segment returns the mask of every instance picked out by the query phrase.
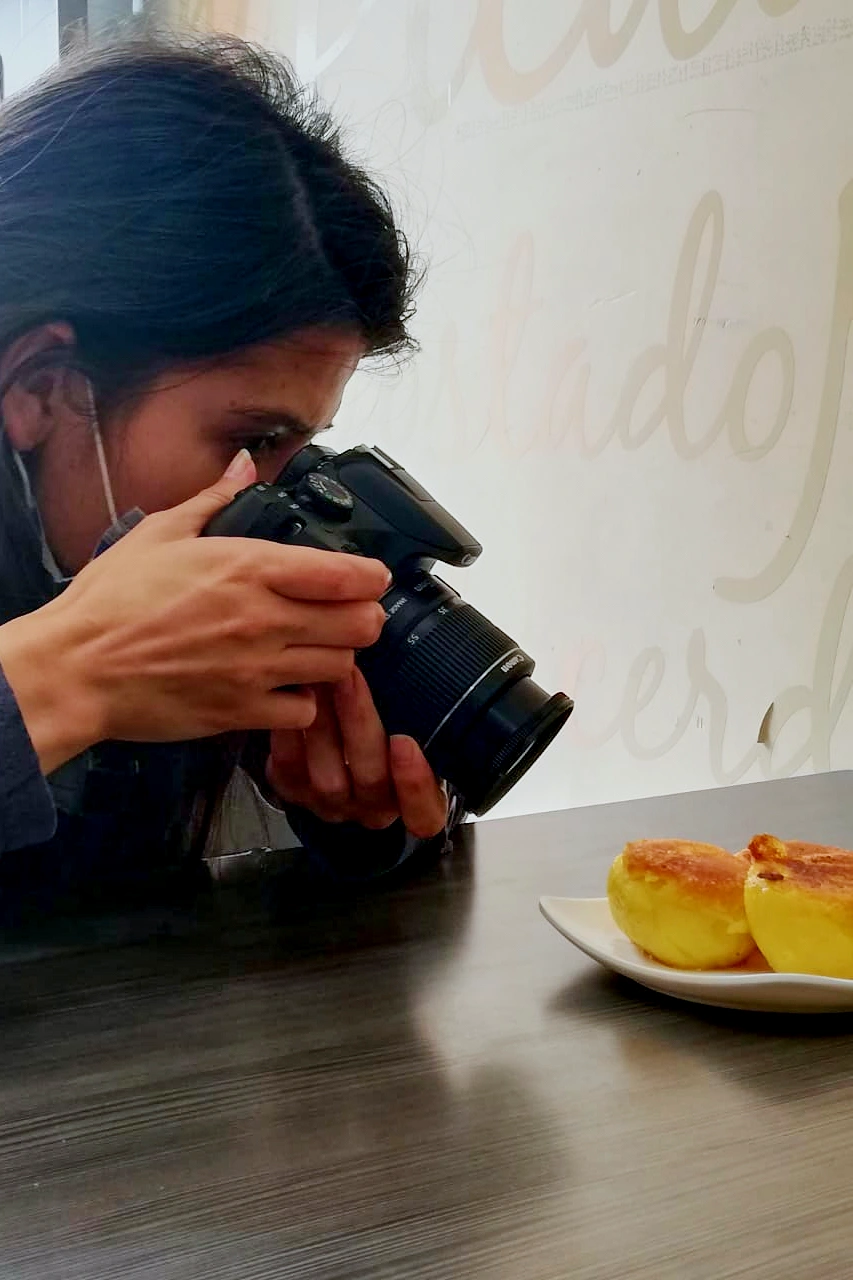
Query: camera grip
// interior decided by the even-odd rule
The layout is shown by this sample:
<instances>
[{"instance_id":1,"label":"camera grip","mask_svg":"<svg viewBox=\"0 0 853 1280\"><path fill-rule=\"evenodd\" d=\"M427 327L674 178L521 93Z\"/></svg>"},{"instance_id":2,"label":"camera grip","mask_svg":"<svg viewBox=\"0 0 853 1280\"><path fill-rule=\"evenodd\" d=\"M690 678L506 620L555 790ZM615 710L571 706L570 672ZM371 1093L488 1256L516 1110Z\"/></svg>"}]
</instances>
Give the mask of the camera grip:
<instances>
[{"instance_id":1,"label":"camera grip","mask_svg":"<svg viewBox=\"0 0 853 1280\"><path fill-rule=\"evenodd\" d=\"M202 530L202 536L261 536L252 532L266 508L263 499L263 495L269 486L256 484L238 493L232 501L214 516Z\"/></svg>"},{"instance_id":2,"label":"camera grip","mask_svg":"<svg viewBox=\"0 0 853 1280\"><path fill-rule=\"evenodd\" d=\"M260 482L241 492L209 522L202 532L204 536L224 536L265 539L281 545L302 546L329 551L348 551L353 554L363 554L358 546L347 541L337 528L329 529L308 510L300 506L274 486Z\"/></svg>"}]
</instances>

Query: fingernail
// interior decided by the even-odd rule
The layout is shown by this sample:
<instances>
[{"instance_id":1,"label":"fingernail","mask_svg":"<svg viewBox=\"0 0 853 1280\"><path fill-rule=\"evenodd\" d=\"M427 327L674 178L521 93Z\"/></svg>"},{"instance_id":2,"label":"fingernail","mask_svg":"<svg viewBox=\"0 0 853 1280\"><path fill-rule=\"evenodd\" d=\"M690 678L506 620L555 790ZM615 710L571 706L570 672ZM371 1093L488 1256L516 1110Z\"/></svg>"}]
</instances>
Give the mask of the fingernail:
<instances>
[{"instance_id":1,"label":"fingernail","mask_svg":"<svg viewBox=\"0 0 853 1280\"><path fill-rule=\"evenodd\" d=\"M238 479L248 473L253 464L251 455L246 448L242 448L235 456L232 460L224 474L224 478L229 479Z\"/></svg>"}]
</instances>

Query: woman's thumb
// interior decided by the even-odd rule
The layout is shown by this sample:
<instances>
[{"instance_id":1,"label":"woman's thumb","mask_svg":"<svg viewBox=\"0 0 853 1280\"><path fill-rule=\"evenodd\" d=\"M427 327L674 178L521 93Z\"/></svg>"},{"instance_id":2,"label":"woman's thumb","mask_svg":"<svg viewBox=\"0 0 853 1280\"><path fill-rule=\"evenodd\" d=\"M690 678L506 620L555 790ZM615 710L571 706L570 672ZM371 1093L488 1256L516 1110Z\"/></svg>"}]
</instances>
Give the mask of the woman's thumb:
<instances>
[{"instance_id":1,"label":"woman's thumb","mask_svg":"<svg viewBox=\"0 0 853 1280\"><path fill-rule=\"evenodd\" d=\"M219 480L187 501L162 514L158 519L159 529L170 537L198 535L215 515L232 501L236 494L256 481L257 475L255 464L248 450L241 449Z\"/></svg>"}]
</instances>

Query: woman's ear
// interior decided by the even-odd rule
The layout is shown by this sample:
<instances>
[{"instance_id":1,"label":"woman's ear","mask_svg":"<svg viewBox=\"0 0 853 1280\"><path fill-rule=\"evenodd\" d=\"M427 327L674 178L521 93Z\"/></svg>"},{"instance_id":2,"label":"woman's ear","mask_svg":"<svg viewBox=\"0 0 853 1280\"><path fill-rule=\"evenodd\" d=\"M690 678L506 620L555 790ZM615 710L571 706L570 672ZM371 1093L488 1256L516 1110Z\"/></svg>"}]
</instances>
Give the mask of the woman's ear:
<instances>
[{"instance_id":1,"label":"woman's ear","mask_svg":"<svg viewBox=\"0 0 853 1280\"><path fill-rule=\"evenodd\" d=\"M26 366L37 357L66 348L70 350L74 346L75 334L69 325L59 322L44 325L29 331L10 344L0 356L0 386L9 386L2 400L2 424L11 443L17 451L26 453L37 447L64 419L75 413L68 397L68 371L64 362L36 367L28 374Z\"/></svg>"}]
</instances>

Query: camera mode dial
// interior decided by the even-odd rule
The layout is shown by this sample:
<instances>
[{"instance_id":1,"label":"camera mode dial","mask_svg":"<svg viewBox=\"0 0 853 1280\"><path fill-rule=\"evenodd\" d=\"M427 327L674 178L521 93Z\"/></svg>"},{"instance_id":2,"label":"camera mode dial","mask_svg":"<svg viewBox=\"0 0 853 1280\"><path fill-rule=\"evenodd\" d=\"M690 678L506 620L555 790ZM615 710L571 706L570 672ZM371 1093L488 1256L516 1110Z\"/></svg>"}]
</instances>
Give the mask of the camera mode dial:
<instances>
[{"instance_id":1,"label":"camera mode dial","mask_svg":"<svg viewBox=\"0 0 853 1280\"><path fill-rule=\"evenodd\" d=\"M349 491L341 484L329 476L319 471L312 471L303 477L299 484L296 494L297 500L327 519L348 520L354 509L354 501Z\"/></svg>"}]
</instances>

